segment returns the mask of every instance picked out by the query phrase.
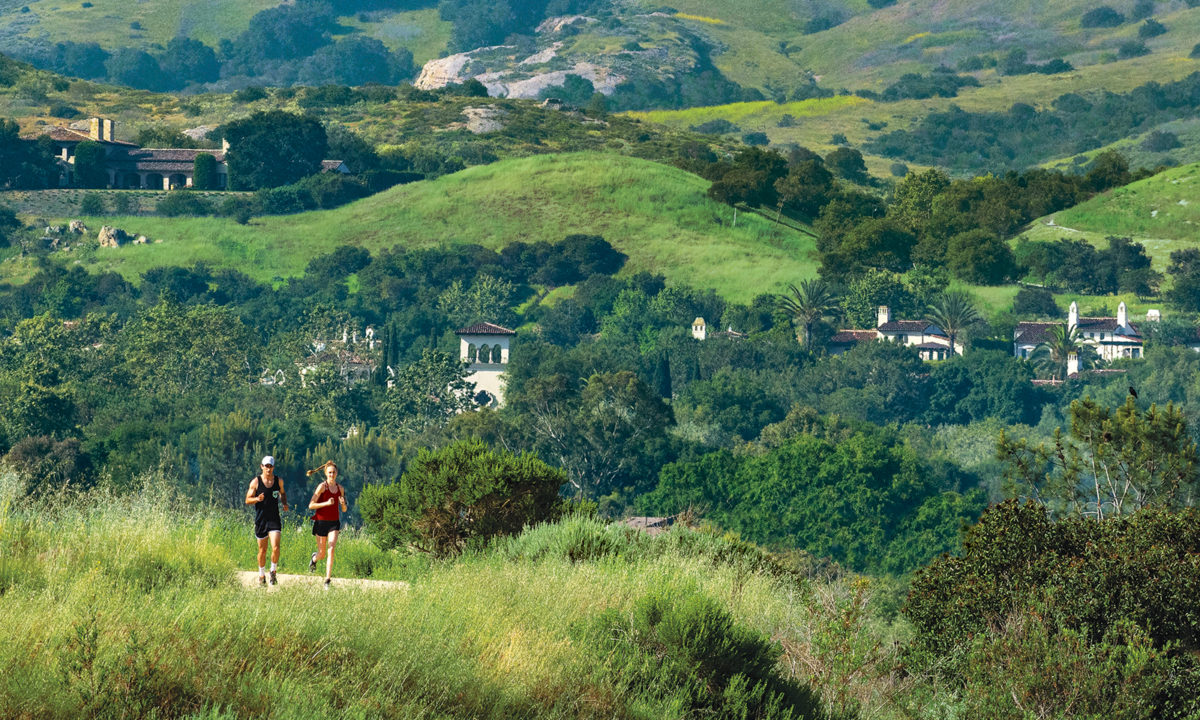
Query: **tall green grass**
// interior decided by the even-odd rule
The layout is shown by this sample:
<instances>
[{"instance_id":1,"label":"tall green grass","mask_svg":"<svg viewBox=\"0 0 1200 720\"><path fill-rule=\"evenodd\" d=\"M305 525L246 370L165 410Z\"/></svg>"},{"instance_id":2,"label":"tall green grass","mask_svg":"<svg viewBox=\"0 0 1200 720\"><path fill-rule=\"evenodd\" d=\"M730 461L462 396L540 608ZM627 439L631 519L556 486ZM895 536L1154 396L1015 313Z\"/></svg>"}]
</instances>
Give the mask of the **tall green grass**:
<instances>
[{"instance_id":1,"label":"tall green grass","mask_svg":"<svg viewBox=\"0 0 1200 720\"><path fill-rule=\"evenodd\" d=\"M0 655L0 717L136 717L671 718L687 717L673 693L626 683L579 632L606 610L625 614L647 595L710 598L740 625L772 638L781 654L775 670L786 678L815 685L830 712L900 718L933 690L898 675L894 643L904 632L873 611L866 580L798 581L743 560L757 555L745 547L722 560L720 549L740 546L716 534L679 540L613 533L608 551L573 560L552 548L596 546L604 541L581 537L614 532L591 519L540 528L495 550L414 570L409 589L334 587L330 592L283 584L275 592L241 588L232 578L250 521L177 506L152 483L145 492L124 498L100 493L35 501L23 497L22 483L8 472L0 474ZM350 535L349 553L366 538Z\"/></svg>"}]
</instances>

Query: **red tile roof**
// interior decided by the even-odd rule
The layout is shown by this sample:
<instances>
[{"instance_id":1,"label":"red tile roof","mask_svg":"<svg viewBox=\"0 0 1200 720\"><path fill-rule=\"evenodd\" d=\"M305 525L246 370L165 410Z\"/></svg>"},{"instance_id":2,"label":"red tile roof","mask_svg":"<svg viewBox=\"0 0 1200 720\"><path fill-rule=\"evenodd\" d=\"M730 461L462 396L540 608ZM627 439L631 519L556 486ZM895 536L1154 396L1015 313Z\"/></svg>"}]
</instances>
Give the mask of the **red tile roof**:
<instances>
[{"instance_id":1,"label":"red tile roof","mask_svg":"<svg viewBox=\"0 0 1200 720\"><path fill-rule=\"evenodd\" d=\"M1142 344L1141 334L1136 325L1131 323L1123 328L1117 324L1116 318L1096 317L1080 317L1076 326L1079 333L1112 333L1112 337L1100 341L1105 343ZM1064 325L1064 322L1021 322L1016 326L1015 343L1025 345L1035 345L1050 340L1052 328Z\"/></svg>"},{"instance_id":2,"label":"red tile roof","mask_svg":"<svg viewBox=\"0 0 1200 720\"><path fill-rule=\"evenodd\" d=\"M946 337L945 333L937 326L927 322L919 320L901 320L884 323L878 327L879 331L885 333L896 333L900 332L909 333L917 333L941 336Z\"/></svg>"},{"instance_id":3,"label":"red tile roof","mask_svg":"<svg viewBox=\"0 0 1200 720\"><path fill-rule=\"evenodd\" d=\"M515 331L503 327L492 323L484 322L472 325L455 331L457 335L506 335L511 336L516 335Z\"/></svg>"},{"instance_id":4,"label":"red tile roof","mask_svg":"<svg viewBox=\"0 0 1200 720\"><path fill-rule=\"evenodd\" d=\"M48 136L53 140L61 142L80 142L94 139L86 132L80 131L64 126L55 126L45 130L41 133ZM136 144L124 141L114 140L106 140L97 142L132 147L136 147Z\"/></svg>"}]
</instances>

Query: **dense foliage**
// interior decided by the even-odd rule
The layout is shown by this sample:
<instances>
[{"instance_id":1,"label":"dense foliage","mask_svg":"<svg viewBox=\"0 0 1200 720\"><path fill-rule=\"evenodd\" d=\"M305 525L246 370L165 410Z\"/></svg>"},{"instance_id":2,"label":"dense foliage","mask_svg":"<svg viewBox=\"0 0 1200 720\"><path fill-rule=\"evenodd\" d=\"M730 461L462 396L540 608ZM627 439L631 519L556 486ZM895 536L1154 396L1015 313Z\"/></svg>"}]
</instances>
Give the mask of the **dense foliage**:
<instances>
[{"instance_id":1,"label":"dense foliage","mask_svg":"<svg viewBox=\"0 0 1200 720\"><path fill-rule=\"evenodd\" d=\"M1014 103L1007 112L969 112L957 107L927 115L913 129L891 131L867 143L866 147L877 154L962 170L998 170L1004 168L1019 169L1034 165L1048 157L1061 157L1094 149L1131 135L1147 131L1164 122L1193 116L1200 104L1200 74L1194 73L1183 80L1166 83L1150 82L1122 95L1106 91L1083 95L1072 93L1058 97L1048 109L1038 109L1024 103Z\"/></svg>"},{"instance_id":2,"label":"dense foliage","mask_svg":"<svg viewBox=\"0 0 1200 720\"><path fill-rule=\"evenodd\" d=\"M991 694L985 687L1003 677L1008 686L997 706L1036 704L1058 717L1100 713L1117 717L1185 717L1196 712L1200 670L1195 657L1200 628L1190 608L1200 583L1200 515L1193 508L1185 511L1145 510L1127 517L1100 521L1078 517L1052 522L1043 506L1009 501L990 510L965 535L962 556L941 558L916 575L904 612L917 629L910 662L956 679L983 705ZM1068 682L1070 694L1054 688Z\"/></svg>"},{"instance_id":3,"label":"dense foliage","mask_svg":"<svg viewBox=\"0 0 1200 720\"><path fill-rule=\"evenodd\" d=\"M492 450L478 440L456 443L435 451L423 451L411 462L398 483L368 486L358 503L363 517L379 545L385 549L410 546L441 556L456 554L471 546L480 546L497 537L519 533L523 527L553 519L560 510L559 490L566 480L565 473L549 466L532 456Z\"/></svg>"}]
</instances>

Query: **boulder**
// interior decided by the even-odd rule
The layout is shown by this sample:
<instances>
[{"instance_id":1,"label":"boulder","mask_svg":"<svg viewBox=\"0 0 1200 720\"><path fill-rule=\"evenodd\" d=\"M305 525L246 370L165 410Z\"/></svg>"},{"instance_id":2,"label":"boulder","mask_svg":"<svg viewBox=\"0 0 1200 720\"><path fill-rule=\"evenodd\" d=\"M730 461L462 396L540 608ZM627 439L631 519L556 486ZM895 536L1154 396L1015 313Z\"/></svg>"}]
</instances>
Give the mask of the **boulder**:
<instances>
[{"instance_id":1,"label":"boulder","mask_svg":"<svg viewBox=\"0 0 1200 720\"><path fill-rule=\"evenodd\" d=\"M82 221L78 220L72 220L69 224L69 232L76 234L83 234L89 231L88 229Z\"/></svg>"},{"instance_id":2,"label":"boulder","mask_svg":"<svg viewBox=\"0 0 1200 720\"><path fill-rule=\"evenodd\" d=\"M98 240L101 247L118 247L123 244L128 243L131 239L130 235L121 229L110 226L103 226L100 231L98 236Z\"/></svg>"}]
</instances>

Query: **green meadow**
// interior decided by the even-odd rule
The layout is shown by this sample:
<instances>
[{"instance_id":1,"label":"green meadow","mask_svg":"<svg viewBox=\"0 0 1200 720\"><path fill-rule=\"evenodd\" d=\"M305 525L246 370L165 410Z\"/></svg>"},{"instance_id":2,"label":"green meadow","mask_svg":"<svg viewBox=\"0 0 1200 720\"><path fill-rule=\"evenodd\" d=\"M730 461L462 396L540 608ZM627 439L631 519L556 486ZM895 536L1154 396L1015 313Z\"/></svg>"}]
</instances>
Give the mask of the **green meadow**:
<instances>
[{"instance_id":1,"label":"green meadow","mask_svg":"<svg viewBox=\"0 0 1200 720\"><path fill-rule=\"evenodd\" d=\"M645 160L595 153L574 153L507 160L396 188L337 209L286 216L258 217L245 226L226 218L109 217L83 219L93 231L106 223L162 243L98 250L79 261L93 271L116 271L133 280L154 266L205 263L239 268L261 281L301 274L310 259L347 243L375 251L395 246L422 247L474 242L496 250L515 240L556 242L573 233L599 234L630 257L624 272L649 271L664 274L670 281L713 290L733 301L746 302L761 292L778 292L789 284L815 275L812 237L751 213L740 212L734 228L732 209L707 199L708 181L681 170Z\"/></svg>"}]
</instances>

